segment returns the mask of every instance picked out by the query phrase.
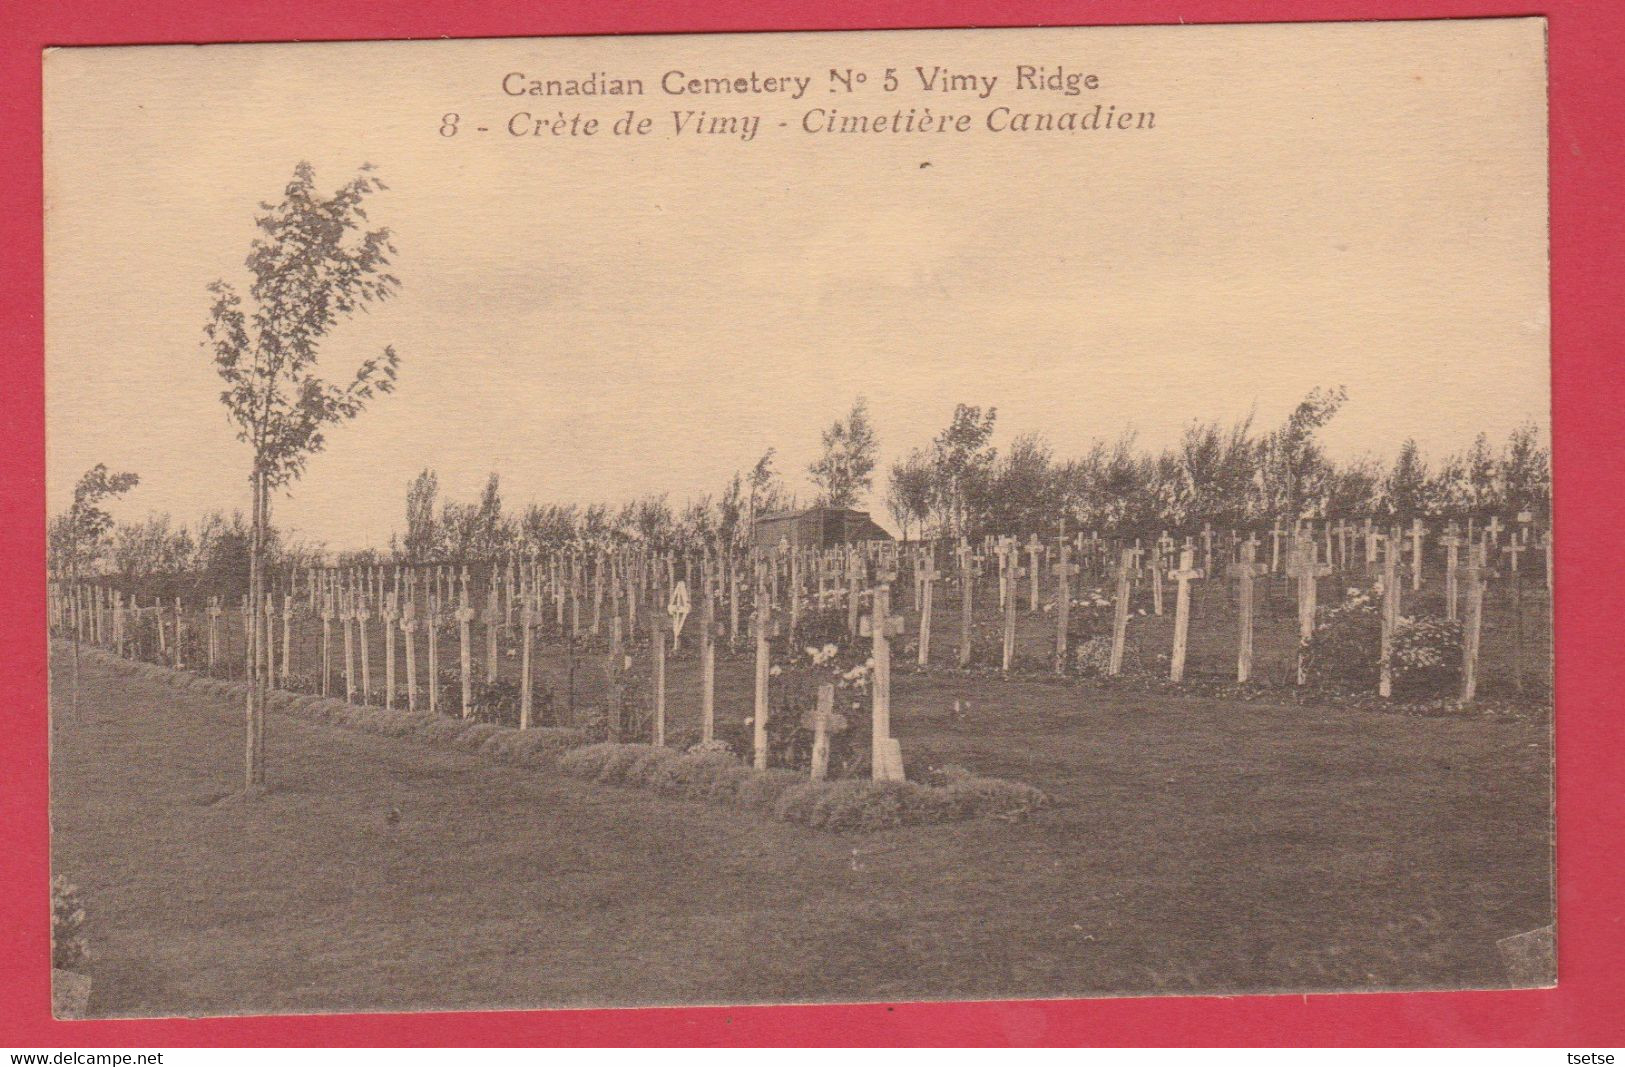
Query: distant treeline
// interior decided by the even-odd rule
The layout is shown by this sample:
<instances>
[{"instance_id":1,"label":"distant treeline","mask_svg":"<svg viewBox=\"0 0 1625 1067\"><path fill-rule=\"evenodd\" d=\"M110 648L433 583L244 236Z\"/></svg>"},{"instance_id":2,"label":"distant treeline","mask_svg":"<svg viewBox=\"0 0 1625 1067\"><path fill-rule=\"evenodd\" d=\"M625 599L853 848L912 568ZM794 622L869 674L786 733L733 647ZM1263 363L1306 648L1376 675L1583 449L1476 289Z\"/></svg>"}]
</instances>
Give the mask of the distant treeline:
<instances>
[{"instance_id":1,"label":"distant treeline","mask_svg":"<svg viewBox=\"0 0 1625 1067\"><path fill-rule=\"evenodd\" d=\"M1347 399L1342 389L1312 391L1276 430L1257 432L1250 417L1229 425L1203 421L1188 426L1178 444L1158 452L1140 449L1132 432L1097 442L1081 457L1060 460L1040 434L1020 435L1001 451L993 445L996 411L959 404L947 428L891 466L884 488L885 508L905 537L1055 534L1061 530L1136 531L1255 527L1295 518L1460 518L1530 511L1542 522L1550 511L1550 452L1535 424L1522 425L1497 445L1481 434L1466 451L1429 462L1409 439L1391 460L1374 457L1338 462L1326 456L1316 436ZM702 494L675 507L664 493L615 504L531 504L511 510L503 500L499 475L492 473L477 501L441 500L437 473L425 469L406 486L403 529L384 548L334 553L272 527L266 553L272 573L318 565L422 564L487 560L572 546L645 545L658 551L746 544L753 518L798 506L775 467L771 449L748 470L737 471L718 494ZM163 514L115 527L83 569L132 581L169 576L197 589L233 587L247 574L250 525L242 514L215 512L188 527ZM809 469L821 493L808 503L848 506L869 491L875 441L862 400L825 435L825 456ZM60 557L59 520L53 524L53 565Z\"/></svg>"}]
</instances>

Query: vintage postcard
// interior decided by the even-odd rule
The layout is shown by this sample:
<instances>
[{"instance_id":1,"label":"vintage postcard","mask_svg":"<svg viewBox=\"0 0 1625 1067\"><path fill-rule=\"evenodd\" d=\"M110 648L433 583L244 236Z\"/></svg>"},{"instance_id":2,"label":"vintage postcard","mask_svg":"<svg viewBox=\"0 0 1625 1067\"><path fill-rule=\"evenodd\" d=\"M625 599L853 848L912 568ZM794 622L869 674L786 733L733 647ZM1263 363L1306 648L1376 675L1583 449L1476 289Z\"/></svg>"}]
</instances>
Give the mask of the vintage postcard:
<instances>
[{"instance_id":1,"label":"vintage postcard","mask_svg":"<svg viewBox=\"0 0 1625 1067\"><path fill-rule=\"evenodd\" d=\"M58 1015L96 1017L1498 988L1555 982L1545 22L1530 18L1374 23L717 35L55 49L44 54L53 987Z\"/></svg>"}]
</instances>

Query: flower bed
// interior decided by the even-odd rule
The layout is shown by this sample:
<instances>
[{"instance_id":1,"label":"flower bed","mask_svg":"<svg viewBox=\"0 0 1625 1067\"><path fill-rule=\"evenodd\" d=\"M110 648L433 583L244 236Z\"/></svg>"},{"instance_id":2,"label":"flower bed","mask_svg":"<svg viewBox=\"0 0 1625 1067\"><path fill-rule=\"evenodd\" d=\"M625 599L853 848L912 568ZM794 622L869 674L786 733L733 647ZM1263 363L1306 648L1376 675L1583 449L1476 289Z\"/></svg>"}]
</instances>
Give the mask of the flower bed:
<instances>
[{"instance_id":1,"label":"flower bed","mask_svg":"<svg viewBox=\"0 0 1625 1067\"><path fill-rule=\"evenodd\" d=\"M686 752L637 744L599 743L572 750L561 757L560 766L567 774L601 783L647 789L667 795L738 807L819 829L840 832L868 832L908 825L924 825L991 816L1018 817L1047 806L1051 800L1039 789L1020 783L950 771L939 784L861 779L811 781L794 772L777 769L758 772L724 752L713 749Z\"/></svg>"}]
</instances>

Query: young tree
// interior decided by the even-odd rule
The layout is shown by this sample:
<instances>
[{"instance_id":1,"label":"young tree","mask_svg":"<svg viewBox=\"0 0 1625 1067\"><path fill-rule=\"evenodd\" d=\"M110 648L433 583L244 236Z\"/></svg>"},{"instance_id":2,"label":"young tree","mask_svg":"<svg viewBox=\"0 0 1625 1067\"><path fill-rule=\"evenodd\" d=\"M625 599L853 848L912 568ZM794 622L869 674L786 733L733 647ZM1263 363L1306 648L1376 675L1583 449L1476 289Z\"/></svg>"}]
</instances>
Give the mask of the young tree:
<instances>
[{"instance_id":1,"label":"young tree","mask_svg":"<svg viewBox=\"0 0 1625 1067\"><path fill-rule=\"evenodd\" d=\"M1324 495L1324 483L1330 468L1315 434L1333 418L1347 399L1346 389L1340 387L1311 390L1279 429L1267 436L1260 447L1262 455L1259 488L1262 516L1294 520L1303 516L1309 504Z\"/></svg>"},{"instance_id":2,"label":"young tree","mask_svg":"<svg viewBox=\"0 0 1625 1067\"><path fill-rule=\"evenodd\" d=\"M1500 464L1499 481L1505 492L1504 505L1516 512L1528 510L1539 518L1549 514L1551 502L1551 467L1550 450L1542 443L1538 429L1534 423L1530 422L1517 427L1510 435Z\"/></svg>"},{"instance_id":3,"label":"young tree","mask_svg":"<svg viewBox=\"0 0 1625 1067\"><path fill-rule=\"evenodd\" d=\"M996 408L989 408L984 416L981 407L962 404L957 405L950 425L935 438L932 445L933 495L941 526L949 536L958 536L967 532L986 477L996 459L996 452L988 443L992 435L996 418Z\"/></svg>"},{"instance_id":4,"label":"young tree","mask_svg":"<svg viewBox=\"0 0 1625 1067\"><path fill-rule=\"evenodd\" d=\"M784 493L781 481L774 467L775 448L768 448L745 477L749 492L747 501L745 534L747 541L754 533L754 526L758 517L781 509L784 503Z\"/></svg>"},{"instance_id":5,"label":"young tree","mask_svg":"<svg viewBox=\"0 0 1625 1067\"><path fill-rule=\"evenodd\" d=\"M1428 468L1414 439L1407 439L1402 445L1393 467L1388 476L1385 495L1388 511L1396 517L1408 518L1418 516L1425 510L1429 480Z\"/></svg>"},{"instance_id":6,"label":"young tree","mask_svg":"<svg viewBox=\"0 0 1625 1067\"><path fill-rule=\"evenodd\" d=\"M113 524L110 514L101 506L104 502L120 496L138 484L139 476L130 472L110 473L104 464L97 464L86 472L75 486L72 505L56 524L53 539L67 573L70 595L76 594L82 562L87 558L94 559ZM69 628L72 651L71 712L76 719L78 715L79 680L78 602L74 599L72 620Z\"/></svg>"},{"instance_id":7,"label":"young tree","mask_svg":"<svg viewBox=\"0 0 1625 1067\"><path fill-rule=\"evenodd\" d=\"M317 190L312 166L299 162L279 204L263 204L245 266L253 278L246 301L232 284L218 280L208 288L215 297L205 329L206 345L226 386L221 397L241 441L251 446L252 534L250 557L251 648L254 674L246 709L245 793L264 787L264 707L268 681L264 640L262 555L271 493L301 477L310 456L323 450L327 427L355 418L376 394L392 391L399 361L392 347L362 362L342 385L319 376L318 359L324 339L339 322L398 291L399 280L386 269L395 251L386 228L367 229L366 199L384 188L369 166L329 197Z\"/></svg>"},{"instance_id":8,"label":"young tree","mask_svg":"<svg viewBox=\"0 0 1625 1067\"><path fill-rule=\"evenodd\" d=\"M437 474L426 467L408 486L406 501L406 529L402 546L406 562L410 564L420 564L435 558L440 546L440 532L436 522L435 506L438 489Z\"/></svg>"},{"instance_id":9,"label":"young tree","mask_svg":"<svg viewBox=\"0 0 1625 1067\"><path fill-rule=\"evenodd\" d=\"M911 524L917 524L922 538L924 534L924 525L930 514L932 503L932 471L930 458L917 448L905 458L894 463L889 473L886 503L892 517L907 541Z\"/></svg>"},{"instance_id":10,"label":"young tree","mask_svg":"<svg viewBox=\"0 0 1625 1067\"><path fill-rule=\"evenodd\" d=\"M872 472L876 464L878 444L870 418L866 399L859 395L844 420L838 418L821 436L823 455L808 468L812 480L821 490L819 502L823 507L849 508L856 504L872 488Z\"/></svg>"}]
</instances>

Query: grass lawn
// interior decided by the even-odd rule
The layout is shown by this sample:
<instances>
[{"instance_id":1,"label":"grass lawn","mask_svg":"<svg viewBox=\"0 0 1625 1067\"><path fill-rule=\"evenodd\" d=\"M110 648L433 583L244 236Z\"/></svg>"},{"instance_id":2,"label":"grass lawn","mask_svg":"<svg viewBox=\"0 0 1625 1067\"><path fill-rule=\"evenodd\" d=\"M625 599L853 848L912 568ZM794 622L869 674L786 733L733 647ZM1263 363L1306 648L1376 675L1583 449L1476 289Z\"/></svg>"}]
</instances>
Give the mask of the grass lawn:
<instances>
[{"instance_id":1,"label":"grass lawn","mask_svg":"<svg viewBox=\"0 0 1625 1067\"><path fill-rule=\"evenodd\" d=\"M1504 986L1494 940L1550 922L1549 725L1543 717L1440 718L1178 698L945 674L899 677L893 719L910 764L951 761L1046 788L1059 804L1027 822L983 821L846 838L703 805L491 764L473 756L270 716L270 795L250 803L214 803L236 785L242 756L240 707L87 668L79 720L67 717L67 663L54 663L53 865L86 893L96 1016L839 1000Z\"/></svg>"}]
</instances>

